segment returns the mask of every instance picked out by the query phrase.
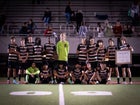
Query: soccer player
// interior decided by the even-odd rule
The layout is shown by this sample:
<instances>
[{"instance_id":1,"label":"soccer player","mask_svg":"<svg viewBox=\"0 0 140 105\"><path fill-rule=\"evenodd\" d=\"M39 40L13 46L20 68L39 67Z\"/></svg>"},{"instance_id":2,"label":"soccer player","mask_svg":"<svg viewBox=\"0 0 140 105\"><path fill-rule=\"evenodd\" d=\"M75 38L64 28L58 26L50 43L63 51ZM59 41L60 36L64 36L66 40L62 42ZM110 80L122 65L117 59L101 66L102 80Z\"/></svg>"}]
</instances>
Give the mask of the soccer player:
<instances>
[{"instance_id":1,"label":"soccer player","mask_svg":"<svg viewBox=\"0 0 140 105\"><path fill-rule=\"evenodd\" d=\"M25 74L26 76L25 71L27 66L28 54L27 48L25 44L25 40L23 37L20 42L19 51L19 70L18 74L19 78L19 83L21 83L21 76L23 72L24 82L25 80Z\"/></svg>"},{"instance_id":2,"label":"soccer player","mask_svg":"<svg viewBox=\"0 0 140 105\"><path fill-rule=\"evenodd\" d=\"M68 59L69 47L69 43L66 39L66 33L61 33L60 36L60 41L57 42L56 49L58 57L58 61L61 62L63 62L64 66L66 66L67 68L68 63Z\"/></svg>"},{"instance_id":3,"label":"soccer player","mask_svg":"<svg viewBox=\"0 0 140 105\"><path fill-rule=\"evenodd\" d=\"M32 67L27 68L26 71L26 81L27 85L29 83L37 83L35 84L39 83L39 76L40 70L37 68L35 63L33 62L31 66Z\"/></svg>"},{"instance_id":4,"label":"soccer player","mask_svg":"<svg viewBox=\"0 0 140 105\"><path fill-rule=\"evenodd\" d=\"M48 66L47 62L44 66L43 64L43 69L40 74L40 79L41 83L46 84L51 83L52 78L51 80L52 74L52 73Z\"/></svg>"},{"instance_id":5,"label":"soccer player","mask_svg":"<svg viewBox=\"0 0 140 105\"><path fill-rule=\"evenodd\" d=\"M130 68L130 65L128 64L125 64L121 65L122 70L123 82L125 85L126 83L126 69L128 74L129 79L129 83L132 84L132 76ZM133 46L131 46L127 43L125 38L123 36L121 39L121 43L120 50L127 50L134 51L132 47Z\"/></svg>"},{"instance_id":6,"label":"soccer player","mask_svg":"<svg viewBox=\"0 0 140 105\"><path fill-rule=\"evenodd\" d=\"M28 39L26 44L28 52L28 62L27 66L30 67L30 66L34 60L34 44L36 43L33 42L33 38L30 34L27 39Z\"/></svg>"},{"instance_id":7,"label":"soccer player","mask_svg":"<svg viewBox=\"0 0 140 105\"><path fill-rule=\"evenodd\" d=\"M109 44L107 48L107 51L109 58L108 64L109 68L109 78L108 78L110 82L111 78L111 74L113 69L116 71L117 81L118 85L120 83L120 79L118 67L115 63L115 53L117 49L117 47L114 43L114 40L113 39L109 39L108 42Z\"/></svg>"},{"instance_id":8,"label":"soccer player","mask_svg":"<svg viewBox=\"0 0 140 105\"><path fill-rule=\"evenodd\" d=\"M95 39L93 38L90 39L90 44L89 44L87 49L88 55L88 61L91 65L93 69L96 69L97 65L97 44L95 43Z\"/></svg>"},{"instance_id":9,"label":"soccer player","mask_svg":"<svg viewBox=\"0 0 140 105\"><path fill-rule=\"evenodd\" d=\"M97 51L97 58L99 63L103 60L105 59L106 51L106 49L104 45L103 40L98 40L97 43L98 48Z\"/></svg>"},{"instance_id":10,"label":"soccer player","mask_svg":"<svg viewBox=\"0 0 140 105\"><path fill-rule=\"evenodd\" d=\"M49 68L54 69L53 66L54 66L54 62L56 58L55 55L56 57L56 47L54 43L51 43L50 37L48 37L48 42L44 44L44 48L43 55L44 58L43 61L44 59L43 64L48 63L49 64Z\"/></svg>"},{"instance_id":11,"label":"soccer player","mask_svg":"<svg viewBox=\"0 0 140 105\"><path fill-rule=\"evenodd\" d=\"M105 61L101 61L99 65L100 65L100 69L97 70L96 75L99 82L99 84L107 84L109 75L109 71L107 67L106 66L106 62Z\"/></svg>"},{"instance_id":12,"label":"soccer player","mask_svg":"<svg viewBox=\"0 0 140 105\"><path fill-rule=\"evenodd\" d=\"M84 70L86 66L87 56L87 51L86 38L82 38L81 41L82 42L78 45L77 50L78 60L81 65L83 70Z\"/></svg>"},{"instance_id":13,"label":"soccer player","mask_svg":"<svg viewBox=\"0 0 140 105\"><path fill-rule=\"evenodd\" d=\"M63 62L59 62L58 66L59 67L55 68L54 73L54 78L57 83L67 83L68 75L68 71Z\"/></svg>"},{"instance_id":14,"label":"soccer player","mask_svg":"<svg viewBox=\"0 0 140 105\"><path fill-rule=\"evenodd\" d=\"M18 49L18 45L16 44L16 40L14 36L13 35L10 39L10 44L8 46L8 64L7 79L7 84L10 84L10 74L12 69L13 71L13 82L14 84L18 84L18 82L16 80L16 71L18 68L18 58L19 54Z\"/></svg>"},{"instance_id":15,"label":"soccer player","mask_svg":"<svg viewBox=\"0 0 140 105\"><path fill-rule=\"evenodd\" d=\"M87 63L87 68L85 72L85 78L84 78L87 84L95 84L95 78L96 74L94 68L93 70L90 63Z\"/></svg>"},{"instance_id":16,"label":"soccer player","mask_svg":"<svg viewBox=\"0 0 140 105\"><path fill-rule=\"evenodd\" d=\"M84 77L84 72L81 67L81 66L78 62L74 65L76 66L74 67L70 74L72 78L72 80L74 83L75 84L81 84Z\"/></svg>"},{"instance_id":17,"label":"soccer player","mask_svg":"<svg viewBox=\"0 0 140 105\"><path fill-rule=\"evenodd\" d=\"M41 70L42 66L42 62L43 58L42 54L43 50L43 46L41 44L41 38L37 37L35 39L35 46L34 44L33 49L34 53L32 54L34 54L33 58L34 56L34 61L39 69Z\"/></svg>"}]
</instances>

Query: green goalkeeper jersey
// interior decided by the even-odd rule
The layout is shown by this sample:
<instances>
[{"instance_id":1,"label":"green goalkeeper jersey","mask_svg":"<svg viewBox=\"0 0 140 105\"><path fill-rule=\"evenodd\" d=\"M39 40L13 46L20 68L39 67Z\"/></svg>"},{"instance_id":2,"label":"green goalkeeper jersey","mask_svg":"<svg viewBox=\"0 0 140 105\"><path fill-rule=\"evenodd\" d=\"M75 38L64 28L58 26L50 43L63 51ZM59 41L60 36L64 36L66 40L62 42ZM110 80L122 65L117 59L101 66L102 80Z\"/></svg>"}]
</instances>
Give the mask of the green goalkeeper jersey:
<instances>
[{"instance_id":1,"label":"green goalkeeper jersey","mask_svg":"<svg viewBox=\"0 0 140 105\"><path fill-rule=\"evenodd\" d=\"M35 75L40 73L40 70L37 68L30 67L26 70L26 74L30 74L28 75L33 74Z\"/></svg>"},{"instance_id":2,"label":"green goalkeeper jersey","mask_svg":"<svg viewBox=\"0 0 140 105\"><path fill-rule=\"evenodd\" d=\"M58 60L63 61L68 61L69 45L69 42L67 41L59 41L56 46L57 50L58 58Z\"/></svg>"}]
</instances>

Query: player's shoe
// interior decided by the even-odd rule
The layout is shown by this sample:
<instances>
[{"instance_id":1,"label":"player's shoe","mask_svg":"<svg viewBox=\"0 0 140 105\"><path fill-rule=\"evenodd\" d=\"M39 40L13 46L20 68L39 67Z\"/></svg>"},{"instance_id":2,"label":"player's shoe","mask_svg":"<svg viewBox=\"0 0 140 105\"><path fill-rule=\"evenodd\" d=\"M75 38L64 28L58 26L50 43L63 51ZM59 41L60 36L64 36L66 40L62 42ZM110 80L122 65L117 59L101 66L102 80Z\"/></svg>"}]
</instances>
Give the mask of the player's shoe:
<instances>
[{"instance_id":1,"label":"player's shoe","mask_svg":"<svg viewBox=\"0 0 140 105\"><path fill-rule=\"evenodd\" d=\"M7 80L7 84L10 84L10 80Z\"/></svg>"},{"instance_id":2,"label":"player's shoe","mask_svg":"<svg viewBox=\"0 0 140 105\"><path fill-rule=\"evenodd\" d=\"M13 84L20 84L15 80L13 80Z\"/></svg>"}]
</instances>

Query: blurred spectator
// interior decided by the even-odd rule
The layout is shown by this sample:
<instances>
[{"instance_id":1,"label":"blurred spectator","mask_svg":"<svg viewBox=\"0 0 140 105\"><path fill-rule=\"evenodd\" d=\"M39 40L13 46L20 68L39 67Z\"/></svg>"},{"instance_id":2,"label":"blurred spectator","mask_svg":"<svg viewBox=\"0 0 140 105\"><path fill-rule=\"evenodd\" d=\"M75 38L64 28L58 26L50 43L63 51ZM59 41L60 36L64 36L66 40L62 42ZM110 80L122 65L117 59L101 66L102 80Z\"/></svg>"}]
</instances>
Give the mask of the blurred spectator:
<instances>
[{"instance_id":1,"label":"blurred spectator","mask_svg":"<svg viewBox=\"0 0 140 105\"><path fill-rule=\"evenodd\" d=\"M100 22L98 22L97 25L97 32L98 32L97 36L100 37L104 37L104 32L103 31L104 29Z\"/></svg>"},{"instance_id":2,"label":"blurred spectator","mask_svg":"<svg viewBox=\"0 0 140 105\"><path fill-rule=\"evenodd\" d=\"M108 19L106 19L104 23L104 35L108 37L111 37L113 34L112 25L110 24Z\"/></svg>"},{"instance_id":3,"label":"blurred spectator","mask_svg":"<svg viewBox=\"0 0 140 105\"><path fill-rule=\"evenodd\" d=\"M131 17L132 21L132 24L135 25L136 25L137 22L139 18L139 8L138 1L137 0L133 2L129 10L128 11L128 16Z\"/></svg>"},{"instance_id":4,"label":"blurred spectator","mask_svg":"<svg viewBox=\"0 0 140 105\"><path fill-rule=\"evenodd\" d=\"M48 26L44 33L45 36L50 35L52 35L52 31L53 32L51 27L49 26Z\"/></svg>"},{"instance_id":5,"label":"blurred spectator","mask_svg":"<svg viewBox=\"0 0 140 105\"><path fill-rule=\"evenodd\" d=\"M19 32L21 34L28 34L28 31L27 22L24 22Z\"/></svg>"},{"instance_id":6,"label":"blurred spectator","mask_svg":"<svg viewBox=\"0 0 140 105\"><path fill-rule=\"evenodd\" d=\"M68 4L65 9L65 13L66 21L67 24L70 24L71 14L72 13L71 6L71 2L68 2Z\"/></svg>"},{"instance_id":7,"label":"blurred spectator","mask_svg":"<svg viewBox=\"0 0 140 105\"><path fill-rule=\"evenodd\" d=\"M82 24L79 29L79 34L82 38L82 36L86 37L86 33L88 32L87 26L86 26L85 22L82 22Z\"/></svg>"},{"instance_id":8,"label":"blurred spectator","mask_svg":"<svg viewBox=\"0 0 140 105\"><path fill-rule=\"evenodd\" d=\"M46 8L46 9L44 13L43 20L46 26L47 25L50 23L51 19L51 12L49 8Z\"/></svg>"},{"instance_id":9,"label":"blurred spectator","mask_svg":"<svg viewBox=\"0 0 140 105\"><path fill-rule=\"evenodd\" d=\"M82 10L78 10L76 14L76 20L77 28L77 32L78 32L82 22L83 22L83 17Z\"/></svg>"},{"instance_id":10,"label":"blurred spectator","mask_svg":"<svg viewBox=\"0 0 140 105\"><path fill-rule=\"evenodd\" d=\"M36 25L31 18L28 23L28 27L27 25L28 29L28 33L30 33L34 34L35 28L36 30Z\"/></svg>"},{"instance_id":11,"label":"blurred spectator","mask_svg":"<svg viewBox=\"0 0 140 105\"><path fill-rule=\"evenodd\" d=\"M1 14L0 17L0 33L2 33L2 30L4 23L5 25L6 17L4 14Z\"/></svg>"},{"instance_id":12,"label":"blurred spectator","mask_svg":"<svg viewBox=\"0 0 140 105\"><path fill-rule=\"evenodd\" d=\"M70 18L71 22L73 21L76 21L76 15L75 11L72 11L71 14L71 20Z\"/></svg>"},{"instance_id":13,"label":"blurred spectator","mask_svg":"<svg viewBox=\"0 0 140 105\"><path fill-rule=\"evenodd\" d=\"M122 35L122 26L119 20L118 19L113 27L113 32L115 35L115 37L121 37Z\"/></svg>"},{"instance_id":14,"label":"blurred spectator","mask_svg":"<svg viewBox=\"0 0 140 105\"><path fill-rule=\"evenodd\" d=\"M134 26L127 24L126 23L123 27L123 32L124 36L128 37L127 36L129 37L130 35L131 37L134 32Z\"/></svg>"}]
</instances>

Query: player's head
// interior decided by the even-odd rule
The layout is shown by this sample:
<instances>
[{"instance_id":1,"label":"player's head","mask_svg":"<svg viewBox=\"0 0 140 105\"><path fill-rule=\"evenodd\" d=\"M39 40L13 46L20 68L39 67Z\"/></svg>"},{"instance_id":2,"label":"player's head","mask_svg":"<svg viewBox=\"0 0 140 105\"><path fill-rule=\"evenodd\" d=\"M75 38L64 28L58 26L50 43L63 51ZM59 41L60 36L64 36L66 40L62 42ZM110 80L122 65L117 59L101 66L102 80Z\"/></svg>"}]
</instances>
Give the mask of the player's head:
<instances>
[{"instance_id":1,"label":"player's head","mask_svg":"<svg viewBox=\"0 0 140 105\"><path fill-rule=\"evenodd\" d=\"M95 39L94 38L90 38L90 44L94 44Z\"/></svg>"},{"instance_id":2,"label":"player's head","mask_svg":"<svg viewBox=\"0 0 140 105\"><path fill-rule=\"evenodd\" d=\"M89 70L91 67L91 63L88 62L86 65Z\"/></svg>"},{"instance_id":3,"label":"player's head","mask_svg":"<svg viewBox=\"0 0 140 105\"><path fill-rule=\"evenodd\" d=\"M103 47L103 40L98 40L97 43L99 47Z\"/></svg>"},{"instance_id":4,"label":"player's head","mask_svg":"<svg viewBox=\"0 0 140 105\"><path fill-rule=\"evenodd\" d=\"M20 46L25 46L25 38L21 38L20 44L22 45Z\"/></svg>"},{"instance_id":5,"label":"player's head","mask_svg":"<svg viewBox=\"0 0 140 105\"><path fill-rule=\"evenodd\" d=\"M28 37L28 42L33 42L33 38L31 34L29 34Z\"/></svg>"},{"instance_id":6,"label":"player's head","mask_svg":"<svg viewBox=\"0 0 140 105\"><path fill-rule=\"evenodd\" d=\"M11 43L15 43L15 41L16 41L14 36L13 35L10 39Z\"/></svg>"},{"instance_id":7,"label":"player's head","mask_svg":"<svg viewBox=\"0 0 140 105\"><path fill-rule=\"evenodd\" d=\"M48 64L44 64L46 65L43 65L43 70L48 70Z\"/></svg>"},{"instance_id":8,"label":"player's head","mask_svg":"<svg viewBox=\"0 0 140 105\"><path fill-rule=\"evenodd\" d=\"M79 62L76 62L75 64L75 68L80 68L81 66Z\"/></svg>"},{"instance_id":9,"label":"player's head","mask_svg":"<svg viewBox=\"0 0 140 105\"><path fill-rule=\"evenodd\" d=\"M86 38L82 38L81 41L82 44L86 44Z\"/></svg>"},{"instance_id":10,"label":"player's head","mask_svg":"<svg viewBox=\"0 0 140 105\"><path fill-rule=\"evenodd\" d=\"M66 33L61 33L60 35L60 39L61 41L65 41L66 39Z\"/></svg>"},{"instance_id":11,"label":"player's head","mask_svg":"<svg viewBox=\"0 0 140 105\"><path fill-rule=\"evenodd\" d=\"M41 45L41 38L37 37L35 40L35 44L37 45Z\"/></svg>"},{"instance_id":12,"label":"player's head","mask_svg":"<svg viewBox=\"0 0 140 105\"><path fill-rule=\"evenodd\" d=\"M111 37L108 41L109 45L112 46L114 45L114 41Z\"/></svg>"},{"instance_id":13,"label":"player's head","mask_svg":"<svg viewBox=\"0 0 140 105\"><path fill-rule=\"evenodd\" d=\"M125 44L126 43L126 39L127 38L123 37L121 39L121 44Z\"/></svg>"},{"instance_id":14,"label":"player's head","mask_svg":"<svg viewBox=\"0 0 140 105\"><path fill-rule=\"evenodd\" d=\"M101 61L100 64L101 70L103 70L106 66L106 62L105 61Z\"/></svg>"},{"instance_id":15,"label":"player's head","mask_svg":"<svg viewBox=\"0 0 140 105\"><path fill-rule=\"evenodd\" d=\"M36 63L33 62L31 66L33 67L31 68L35 68L36 67Z\"/></svg>"}]
</instances>

